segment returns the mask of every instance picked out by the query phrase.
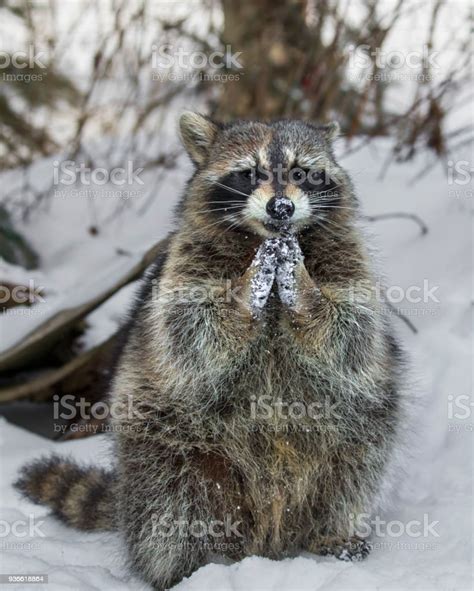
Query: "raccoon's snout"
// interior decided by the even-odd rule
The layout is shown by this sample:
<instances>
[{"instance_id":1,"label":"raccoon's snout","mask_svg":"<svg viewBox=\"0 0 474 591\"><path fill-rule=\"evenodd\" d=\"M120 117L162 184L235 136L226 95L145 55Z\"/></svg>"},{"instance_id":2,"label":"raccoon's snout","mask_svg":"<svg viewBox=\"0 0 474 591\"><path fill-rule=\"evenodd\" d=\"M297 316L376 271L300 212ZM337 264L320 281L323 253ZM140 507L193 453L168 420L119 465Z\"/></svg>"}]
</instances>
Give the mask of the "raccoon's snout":
<instances>
[{"instance_id":1,"label":"raccoon's snout","mask_svg":"<svg viewBox=\"0 0 474 591\"><path fill-rule=\"evenodd\" d=\"M289 199L285 197L281 197L277 196L269 200L266 205L266 210L272 219L282 221L288 220L293 214L295 210L295 206L293 202Z\"/></svg>"}]
</instances>

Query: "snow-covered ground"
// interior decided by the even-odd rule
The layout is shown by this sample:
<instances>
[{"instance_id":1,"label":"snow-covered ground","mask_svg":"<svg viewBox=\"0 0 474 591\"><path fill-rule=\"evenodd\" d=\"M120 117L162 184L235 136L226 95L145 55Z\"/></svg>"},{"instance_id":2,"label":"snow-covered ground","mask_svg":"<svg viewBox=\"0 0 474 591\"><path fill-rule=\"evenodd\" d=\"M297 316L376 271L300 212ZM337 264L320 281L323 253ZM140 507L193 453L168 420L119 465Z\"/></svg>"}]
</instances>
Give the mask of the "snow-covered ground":
<instances>
[{"instance_id":1,"label":"snow-covered ground","mask_svg":"<svg viewBox=\"0 0 474 591\"><path fill-rule=\"evenodd\" d=\"M131 168L136 175L123 173L124 185L95 182L94 171L77 174L78 184L69 184L72 172L82 164L79 160L68 166L69 172L60 168L64 155L39 161L33 165L31 175L36 189L52 187L48 198L33 214L28 223L19 226L41 258L40 269L30 272L0 260L0 276L2 280L28 284L32 279L36 288L41 288L42 300L26 314L20 314L18 308L0 316L0 331L2 335L0 351L7 351L60 311L82 305L110 288L139 262L146 251L169 232L172 226L172 211L181 187L191 167L183 156L177 160L177 170L164 170L156 174L141 170L137 164ZM161 141L172 151L178 144L173 123L160 133ZM12 190L22 182L16 170L2 174L3 191ZM93 236L88 232L91 227L98 228L98 234ZM150 198L156 183L156 198ZM130 165L123 163L121 168L125 169Z\"/></svg>"},{"instance_id":2,"label":"snow-covered ground","mask_svg":"<svg viewBox=\"0 0 474 591\"><path fill-rule=\"evenodd\" d=\"M387 144L381 140L343 160L353 177L365 215L407 210L421 216L430 229L423 237L412 220L386 220L367 224L381 255L379 266L392 290L392 300L419 329L415 335L397 317L393 320L411 357L417 389L426 401L415 422L418 446L411 459L406 480L397 483L396 506L381 516L372 554L364 563L344 563L333 558L305 555L280 562L254 557L232 565L210 563L174 588L181 591L291 591L384 590L455 591L472 588L472 383L471 279L472 275L471 213L472 191L469 185L449 184L444 170L438 165L417 183L412 181L423 162L391 166L383 180L377 179L387 152ZM116 534L83 534L67 528L48 515L46 510L19 498L11 485L24 461L53 450L92 462L109 463L108 441L104 435L77 441L56 443L27 432L2 420L0 424L1 457L0 522L1 574L35 573L49 575L48 585L16 585L16 589L75 590L140 590L148 587L126 573L122 542ZM75 294L76 301L112 276L117 246L136 257L171 228L171 212L189 168L180 167L180 174L173 170L160 186L157 198L145 215L136 217L131 209L104 229L100 236L89 237L82 222L90 212L83 199L53 198L48 215L40 211L25 229L44 257L39 279L50 292L49 305L60 307ZM91 320L93 342L99 341L122 316L131 294L129 288L108 308L99 309ZM24 328L13 315L11 320L2 320L6 339L12 344ZM419 290L408 292L408 287L424 287L433 294L416 303ZM425 532L418 529L418 522L432 524ZM57 237L48 240L54 227Z\"/></svg>"}]
</instances>

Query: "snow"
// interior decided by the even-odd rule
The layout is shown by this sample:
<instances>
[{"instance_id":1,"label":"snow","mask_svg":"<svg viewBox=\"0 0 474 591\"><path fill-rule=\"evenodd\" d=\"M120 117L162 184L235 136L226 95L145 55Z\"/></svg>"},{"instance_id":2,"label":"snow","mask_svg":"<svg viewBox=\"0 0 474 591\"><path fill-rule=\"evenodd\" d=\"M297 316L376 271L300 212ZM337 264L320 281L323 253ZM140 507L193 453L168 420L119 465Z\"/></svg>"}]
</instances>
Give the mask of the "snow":
<instances>
[{"instance_id":1,"label":"snow","mask_svg":"<svg viewBox=\"0 0 474 591\"><path fill-rule=\"evenodd\" d=\"M273 283L275 276L275 271L277 256L278 243L282 241L278 239L267 239L261 245L258 250L252 263L252 265L256 270L251 280L251 306L254 316L258 317L267 302Z\"/></svg>"},{"instance_id":2,"label":"snow","mask_svg":"<svg viewBox=\"0 0 474 591\"><path fill-rule=\"evenodd\" d=\"M279 296L282 302L291 307L295 305L296 292L295 294L296 282L294 274L296 265L304 259L297 239L294 234L287 234L280 237L266 239L258 249L251 266L257 269L251 280L251 306L254 316L258 318L268 299L275 277L278 285Z\"/></svg>"},{"instance_id":3,"label":"snow","mask_svg":"<svg viewBox=\"0 0 474 591\"><path fill-rule=\"evenodd\" d=\"M295 290L296 286L295 273L295 269L298 263L304 260L304 256L299 245L297 238L293 235L289 235L283 243L281 251L281 255L282 261L278 268L276 273L279 295L282 302L291 308L296 304L296 295Z\"/></svg>"},{"instance_id":4,"label":"snow","mask_svg":"<svg viewBox=\"0 0 474 591\"><path fill-rule=\"evenodd\" d=\"M143 186L128 186L126 191L136 191L136 195L128 200L118 187L108 183L95 193L80 193L75 186L62 186L53 192L44 208L34 211L29 220L17 226L28 236L32 246L41 254L41 269L26 273L17 267L0 260L0 275L3 280L32 282L44 293L42 301L22 315L23 308L13 308L0 316L1 352L7 351L19 343L29 334L59 312L82 305L113 287L116 282L138 264L145 252L166 235L173 226L172 210L181 187L189 171L189 165L182 156L177 162L177 169L163 172L160 184L159 198L152 200L148 206L149 191L155 181L150 173L142 175ZM35 166L34 179L48 179L53 174L50 160L45 160ZM8 173L3 176L8 187L12 187L17 180L15 175ZM90 235L87 230L92 224L99 227L99 235ZM121 215L114 215L123 200L128 201ZM105 191L113 191L114 197L104 198ZM134 223L133 230L129 229L129 223Z\"/></svg>"},{"instance_id":5,"label":"snow","mask_svg":"<svg viewBox=\"0 0 474 591\"><path fill-rule=\"evenodd\" d=\"M352 175L366 215L405 210L422 216L430 231L422 237L417 226L410 220L385 220L367 225L381 254L380 265L388 286L394 286L392 303L413 321L419 332L415 335L398 318L392 319L410 355L414 374L426 401L415 423L418 443L408 467L408 477L398 483L393 508L379 517L392 526L382 524L371 554L365 562L351 563L306 554L279 562L252 556L236 564L210 563L176 586L176 591L316 591L369 590L386 591L445 591L472 589L472 422L470 405L472 386L471 280L472 272L470 201L472 194L466 186L450 186L442 166L437 166L415 184L411 180L425 164L419 161L390 167L383 181L378 176L388 151L388 143L381 140L343 160ZM48 515L47 510L20 499L11 486L23 462L52 451L108 466L110 454L106 436L59 443L36 436L4 421L0 422L1 454L0 523L1 573L49 574L49 584L33 586L36 590L149 589L126 571L123 544L117 534L81 533L67 528ZM170 226L171 210L188 170L184 168L164 185L161 195L174 196L165 202L160 198L146 216L137 216L132 234L126 226L132 215L125 211L125 220L112 222L99 237L82 236L83 226L76 219L71 227L60 227L61 236L69 236L68 249L57 250L64 240L50 241L39 278L60 299L75 293L76 302L81 300L80 286L86 281L88 288L108 283L119 269L111 265L115 246L138 255L153 241L165 235ZM133 284L117 295L106 313L95 312L89 344L93 344L110 334L123 313L134 288ZM38 216L35 223L37 245L42 246L55 223L64 222L63 202L55 201L48 216ZM32 519L45 522L40 527L42 535L19 537L7 532L13 522ZM434 291L419 303L406 295L399 303L396 296L411 286L422 288L425 280ZM422 523L426 519L435 525L422 536L409 536L406 525L413 520ZM84 203L77 201L78 216L85 216ZM398 521L405 531L398 535ZM29 589L20 583L15 589ZM14 329L12 324L1 328Z\"/></svg>"}]
</instances>

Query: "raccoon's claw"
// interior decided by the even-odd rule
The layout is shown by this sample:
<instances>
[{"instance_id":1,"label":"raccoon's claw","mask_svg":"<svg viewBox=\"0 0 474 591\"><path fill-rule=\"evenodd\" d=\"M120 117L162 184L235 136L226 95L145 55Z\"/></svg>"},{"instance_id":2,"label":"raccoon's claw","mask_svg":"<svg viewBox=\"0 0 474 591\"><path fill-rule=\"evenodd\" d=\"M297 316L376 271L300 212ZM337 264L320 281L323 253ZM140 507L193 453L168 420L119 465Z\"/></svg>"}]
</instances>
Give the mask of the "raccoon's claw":
<instances>
[{"instance_id":1,"label":"raccoon's claw","mask_svg":"<svg viewBox=\"0 0 474 591\"><path fill-rule=\"evenodd\" d=\"M372 549L371 543L365 540L357 539L352 539L347 542L334 546L327 546L323 547L319 550L319 554L324 555L331 555L340 560L347 561L353 561L355 562L364 560L370 553Z\"/></svg>"}]
</instances>

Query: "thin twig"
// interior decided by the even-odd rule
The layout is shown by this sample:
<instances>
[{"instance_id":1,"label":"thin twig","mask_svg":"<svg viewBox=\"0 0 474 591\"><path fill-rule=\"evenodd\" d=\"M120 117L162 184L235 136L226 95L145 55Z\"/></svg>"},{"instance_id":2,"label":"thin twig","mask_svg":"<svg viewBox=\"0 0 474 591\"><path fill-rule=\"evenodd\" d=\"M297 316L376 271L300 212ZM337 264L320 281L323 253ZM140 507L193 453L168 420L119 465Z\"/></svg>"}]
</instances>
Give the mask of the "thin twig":
<instances>
[{"instance_id":1,"label":"thin twig","mask_svg":"<svg viewBox=\"0 0 474 591\"><path fill-rule=\"evenodd\" d=\"M422 236L428 233L428 227L422 219L417 215L412 213L400 212L395 212L391 213L387 213L369 216L365 216L365 219L370 222L373 222L386 219L396 219L400 218L405 219L409 219L413 221L420 227L421 232Z\"/></svg>"},{"instance_id":2,"label":"thin twig","mask_svg":"<svg viewBox=\"0 0 474 591\"><path fill-rule=\"evenodd\" d=\"M418 334L418 330L408 317L406 316L391 303L392 302L386 301L387 306L389 307L392 312L396 314L397 317L405 323L414 334Z\"/></svg>"}]
</instances>

